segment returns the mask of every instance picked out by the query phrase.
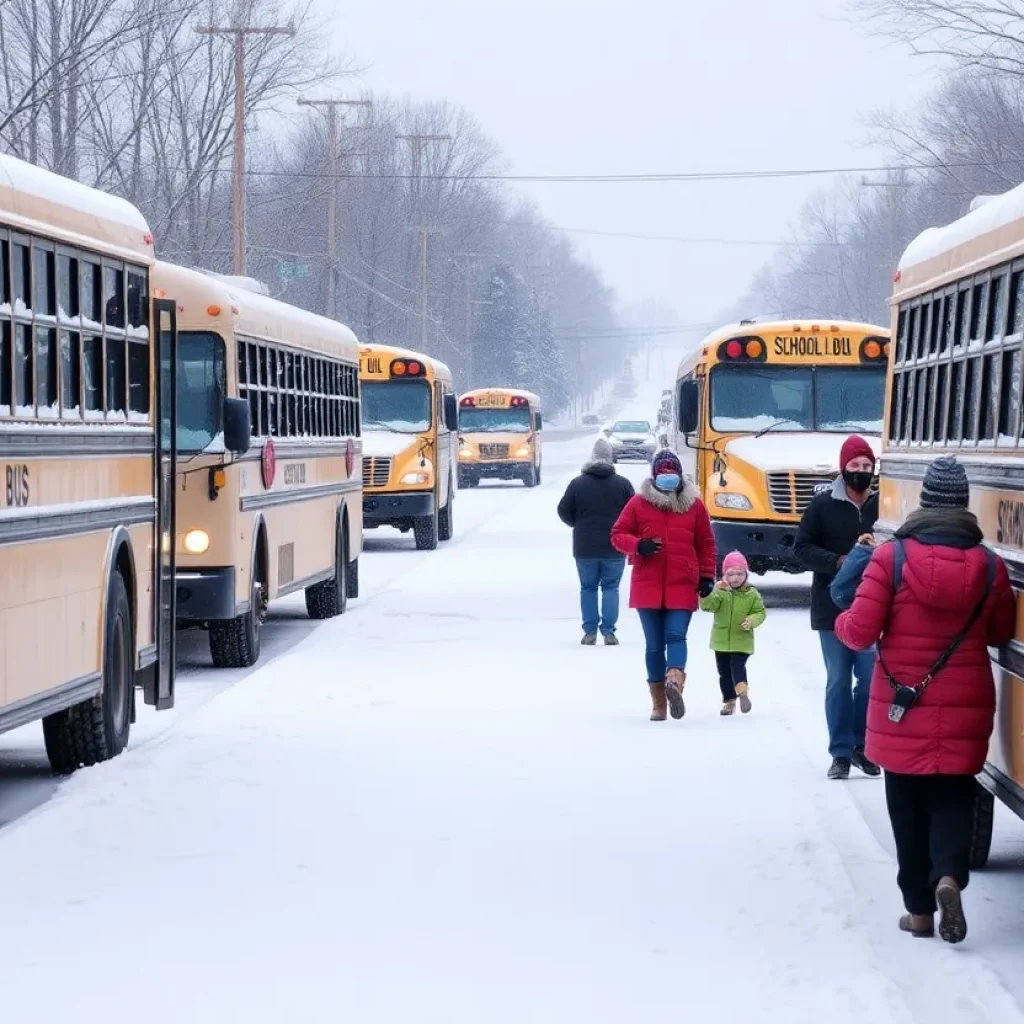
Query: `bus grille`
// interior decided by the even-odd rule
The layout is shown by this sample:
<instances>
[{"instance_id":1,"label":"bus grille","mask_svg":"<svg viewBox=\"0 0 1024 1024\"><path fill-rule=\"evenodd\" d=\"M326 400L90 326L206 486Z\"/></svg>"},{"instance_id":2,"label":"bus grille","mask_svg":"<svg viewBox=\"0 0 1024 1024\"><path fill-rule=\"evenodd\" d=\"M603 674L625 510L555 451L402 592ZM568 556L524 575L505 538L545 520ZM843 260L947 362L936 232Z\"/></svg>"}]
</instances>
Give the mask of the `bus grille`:
<instances>
[{"instance_id":1,"label":"bus grille","mask_svg":"<svg viewBox=\"0 0 1024 1024\"><path fill-rule=\"evenodd\" d=\"M480 444L479 449L481 457L498 458L507 458L511 447L507 444Z\"/></svg>"},{"instance_id":2,"label":"bus grille","mask_svg":"<svg viewBox=\"0 0 1024 1024\"><path fill-rule=\"evenodd\" d=\"M806 473L777 472L767 474L770 501L772 510L776 514L801 515L820 488L831 488L834 477L825 475Z\"/></svg>"},{"instance_id":3,"label":"bus grille","mask_svg":"<svg viewBox=\"0 0 1024 1024\"><path fill-rule=\"evenodd\" d=\"M363 487L383 487L387 485L390 478L392 459L379 457L363 457Z\"/></svg>"}]
</instances>

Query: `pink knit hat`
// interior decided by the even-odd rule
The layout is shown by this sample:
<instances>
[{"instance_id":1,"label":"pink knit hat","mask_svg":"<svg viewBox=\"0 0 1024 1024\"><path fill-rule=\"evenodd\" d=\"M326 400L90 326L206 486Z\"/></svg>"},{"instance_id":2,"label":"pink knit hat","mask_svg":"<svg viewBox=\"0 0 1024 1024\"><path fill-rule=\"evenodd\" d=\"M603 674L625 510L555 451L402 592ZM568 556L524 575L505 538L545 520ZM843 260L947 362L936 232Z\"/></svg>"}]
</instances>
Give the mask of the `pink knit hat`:
<instances>
[{"instance_id":1,"label":"pink knit hat","mask_svg":"<svg viewBox=\"0 0 1024 1024\"><path fill-rule=\"evenodd\" d=\"M723 574L731 569L741 569L744 573L749 575L749 566L743 554L737 551L734 551L724 557L723 564Z\"/></svg>"}]
</instances>

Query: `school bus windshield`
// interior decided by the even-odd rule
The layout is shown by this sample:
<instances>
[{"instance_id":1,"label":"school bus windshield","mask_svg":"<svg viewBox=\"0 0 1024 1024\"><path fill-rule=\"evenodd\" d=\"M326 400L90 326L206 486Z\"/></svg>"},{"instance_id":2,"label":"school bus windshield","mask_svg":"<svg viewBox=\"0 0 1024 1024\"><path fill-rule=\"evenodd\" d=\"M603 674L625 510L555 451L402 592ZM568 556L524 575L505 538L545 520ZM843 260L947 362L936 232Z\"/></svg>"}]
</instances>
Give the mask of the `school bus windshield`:
<instances>
[{"instance_id":1,"label":"school bus windshield","mask_svg":"<svg viewBox=\"0 0 1024 1024\"><path fill-rule=\"evenodd\" d=\"M459 428L461 433L528 433L530 429L530 412L528 407L524 406L505 408L484 408L463 406L459 412Z\"/></svg>"},{"instance_id":2,"label":"school bus windshield","mask_svg":"<svg viewBox=\"0 0 1024 1024\"><path fill-rule=\"evenodd\" d=\"M431 389L427 381L391 380L392 381L362 382L362 423L365 430L389 430L401 433L423 433L431 428Z\"/></svg>"},{"instance_id":3,"label":"school bus windshield","mask_svg":"<svg viewBox=\"0 0 1024 1024\"><path fill-rule=\"evenodd\" d=\"M834 367L794 367L761 365L756 368L717 366L710 373L711 428L721 432L754 432L762 430L880 433L882 425L886 368Z\"/></svg>"},{"instance_id":4,"label":"school bus windshield","mask_svg":"<svg viewBox=\"0 0 1024 1024\"><path fill-rule=\"evenodd\" d=\"M221 427L226 384L224 342L218 335L208 332L186 332L179 333L177 382L178 390L177 415L177 450L182 455L201 453L216 440Z\"/></svg>"}]
</instances>

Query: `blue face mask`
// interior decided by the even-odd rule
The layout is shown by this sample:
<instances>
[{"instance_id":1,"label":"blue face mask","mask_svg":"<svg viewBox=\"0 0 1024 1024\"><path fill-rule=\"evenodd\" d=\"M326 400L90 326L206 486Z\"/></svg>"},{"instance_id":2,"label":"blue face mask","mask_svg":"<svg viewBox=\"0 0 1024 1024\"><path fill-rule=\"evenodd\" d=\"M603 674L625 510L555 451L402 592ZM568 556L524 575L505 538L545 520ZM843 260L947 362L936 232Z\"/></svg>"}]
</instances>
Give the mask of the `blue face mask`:
<instances>
[{"instance_id":1,"label":"blue face mask","mask_svg":"<svg viewBox=\"0 0 1024 1024\"><path fill-rule=\"evenodd\" d=\"M660 473L655 478L655 485L659 490L667 492L678 490L681 484L681 478L678 474L670 473Z\"/></svg>"}]
</instances>

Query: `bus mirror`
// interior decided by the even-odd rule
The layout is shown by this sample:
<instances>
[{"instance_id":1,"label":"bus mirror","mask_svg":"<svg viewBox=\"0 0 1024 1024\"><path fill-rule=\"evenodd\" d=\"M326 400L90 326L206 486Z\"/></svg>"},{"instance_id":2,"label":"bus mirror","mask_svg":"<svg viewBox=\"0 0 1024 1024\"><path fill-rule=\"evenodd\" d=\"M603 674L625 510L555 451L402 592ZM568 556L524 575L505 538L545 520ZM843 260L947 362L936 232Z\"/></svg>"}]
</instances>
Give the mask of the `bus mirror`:
<instances>
[{"instance_id":1,"label":"bus mirror","mask_svg":"<svg viewBox=\"0 0 1024 1024\"><path fill-rule=\"evenodd\" d=\"M449 431L457 431L458 427L458 408L456 396L448 394L444 396L444 419L446 427Z\"/></svg>"},{"instance_id":2,"label":"bus mirror","mask_svg":"<svg viewBox=\"0 0 1024 1024\"><path fill-rule=\"evenodd\" d=\"M684 380L680 386L679 395L678 428L682 434L691 434L697 431L699 418L699 401L700 395L698 382L694 380Z\"/></svg>"},{"instance_id":3,"label":"bus mirror","mask_svg":"<svg viewBox=\"0 0 1024 1024\"><path fill-rule=\"evenodd\" d=\"M241 455L248 451L251 444L251 424L249 404L246 400L234 398L226 398L224 404L223 424L225 449L234 454Z\"/></svg>"},{"instance_id":4,"label":"bus mirror","mask_svg":"<svg viewBox=\"0 0 1024 1024\"><path fill-rule=\"evenodd\" d=\"M538 431L542 430L543 423L542 419L542 415L540 411L535 411L535 430Z\"/></svg>"}]
</instances>

